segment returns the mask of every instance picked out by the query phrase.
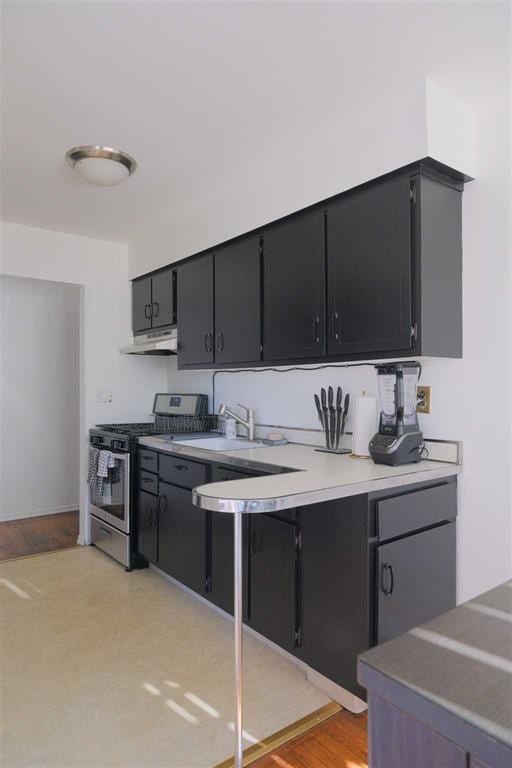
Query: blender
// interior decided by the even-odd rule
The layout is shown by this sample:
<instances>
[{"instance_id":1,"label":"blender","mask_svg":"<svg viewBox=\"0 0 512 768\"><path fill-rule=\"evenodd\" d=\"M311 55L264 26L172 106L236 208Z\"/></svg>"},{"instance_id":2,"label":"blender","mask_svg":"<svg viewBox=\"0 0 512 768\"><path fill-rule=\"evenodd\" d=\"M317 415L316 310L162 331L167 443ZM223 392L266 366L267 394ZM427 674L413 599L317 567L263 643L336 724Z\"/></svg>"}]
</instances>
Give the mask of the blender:
<instances>
[{"instance_id":1,"label":"blender","mask_svg":"<svg viewBox=\"0 0 512 768\"><path fill-rule=\"evenodd\" d=\"M416 410L417 394L417 385L421 369L420 363L415 361L407 361L399 363L380 364L376 366L380 409L379 431L374 435L369 444L370 455L374 462L396 466L420 461L423 445L423 435L419 428Z\"/></svg>"}]
</instances>

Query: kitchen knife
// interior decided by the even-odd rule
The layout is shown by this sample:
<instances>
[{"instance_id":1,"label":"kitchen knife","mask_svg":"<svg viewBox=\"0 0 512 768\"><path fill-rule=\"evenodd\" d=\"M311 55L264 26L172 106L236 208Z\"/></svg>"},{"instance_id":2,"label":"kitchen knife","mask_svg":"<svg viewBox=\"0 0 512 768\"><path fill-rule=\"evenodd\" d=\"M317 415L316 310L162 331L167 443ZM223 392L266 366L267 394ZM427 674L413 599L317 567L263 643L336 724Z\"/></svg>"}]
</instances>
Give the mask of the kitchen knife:
<instances>
[{"instance_id":1,"label":"kitchen knife","mask_svg":"<svg viewBox=\"0 0 512 768\"><path fill-rule=\"evenodd\" d=\"M334 394L333 387L329 385L328 392L328 401L330 417L330 430L329 428L330 436L330 448L333 448L334 446L336 422L336 411L334 405Z\"/></svg>"},{"instance_id":2,"label":"kitchen knife","mask_svg":"<svg viewBox=\"0 0 512 768\"><path fill-rule=\"evenodd\" d=\"M342 388L338 386L337 390L336 405L336 434L335 447L337 451L339 447L340 438L340 434L342 415L342 400L343 392Z\"/></svg>"},{"instance_id":3,"label":"kitchen knife","mask_svg":"<svg viewBox=\"0 0 512 768\"><path fill-rule=\"evenodd\" d=\"M327 396L325 388L321 388L321 401L324 420L324 426L326 438L326 447L329 448L329 426L328 422L327 401Z\"/></svg>"},{"instance_id":4,"label":"kitchen knife","mask_svg":"<svg viewBox=\"0 0 512 768\"><path fill-rule=\"evenodd\" d=\"M322 425L322 428L324 428L324 423L322 410L319 397L317 394L314 394L314 397L317 410L320 421Z\"/></svg>"},{"instance_id":5,"label":"kitchen knife","mask_svg":"<svg viewBox=\"0 0 512 768\"><path fill-rule=\"evenodd\" d=\"M344 407L342 419L341 430L341 435L343 435L345 431L345 425L350 403L350 395L347 393L345 397L344 403Z\"/></svg>"}]
</instances>

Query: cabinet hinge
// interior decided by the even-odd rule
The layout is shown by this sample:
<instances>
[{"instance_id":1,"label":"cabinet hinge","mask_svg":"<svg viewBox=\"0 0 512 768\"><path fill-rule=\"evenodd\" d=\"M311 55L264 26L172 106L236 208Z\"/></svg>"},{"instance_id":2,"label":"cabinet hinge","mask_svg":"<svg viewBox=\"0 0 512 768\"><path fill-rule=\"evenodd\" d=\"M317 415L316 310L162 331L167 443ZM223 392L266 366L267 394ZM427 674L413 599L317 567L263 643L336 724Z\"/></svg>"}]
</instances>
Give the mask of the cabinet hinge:
<instances>
[{"instance_id":1,"label":"cabinet hinge","mask_svg":"<svg viewBox=\"0 0 512 768\"><path fill-rule=\"evenodd\" d=\"M410 332L410 336L412 340L417 340L417 325L415 322L415 324L411 326Z\"/></svg>"},{"instance_id":2,"label":"cabinet hinge","mask_svg":"<svg viewBox=\"0 0 512 768\"><path fill-rule=\"evenodd\" d=\"M416 203L416 189L415 185L411 184L410 187L410 200L414 203Z\"/></svg>"},{"instance_id":3,"label":"cabinet hinge","mask_svg":"<svg viewBox=\"0 0 512 768\"><path fill-rule=\"evenodd\" d=\"M302 632L300 627L294 630L294 646L296 647L301 645L302 639Z\"/></svg>"}]
</instances>

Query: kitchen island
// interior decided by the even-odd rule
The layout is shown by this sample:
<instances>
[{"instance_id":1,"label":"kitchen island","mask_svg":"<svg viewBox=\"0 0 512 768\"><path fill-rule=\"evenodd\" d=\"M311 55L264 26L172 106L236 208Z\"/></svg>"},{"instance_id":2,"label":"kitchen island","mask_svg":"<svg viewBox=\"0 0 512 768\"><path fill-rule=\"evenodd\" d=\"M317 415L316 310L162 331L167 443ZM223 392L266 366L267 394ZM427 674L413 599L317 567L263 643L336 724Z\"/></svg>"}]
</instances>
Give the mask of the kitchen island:
<instances>
[{"instance_id":1,"label":"kitchen island","mask_svg":"<svg viewBox=\"0 0 512 768\"><path fill-rule=\"evenodd\" d=\"M512 582L508 582L389 642L365 652L359 659L359 680L369 691L370 753L370 768L421 768L425 766L459 768L508 768L512 762Z\"/></svg>"}]
</instances>

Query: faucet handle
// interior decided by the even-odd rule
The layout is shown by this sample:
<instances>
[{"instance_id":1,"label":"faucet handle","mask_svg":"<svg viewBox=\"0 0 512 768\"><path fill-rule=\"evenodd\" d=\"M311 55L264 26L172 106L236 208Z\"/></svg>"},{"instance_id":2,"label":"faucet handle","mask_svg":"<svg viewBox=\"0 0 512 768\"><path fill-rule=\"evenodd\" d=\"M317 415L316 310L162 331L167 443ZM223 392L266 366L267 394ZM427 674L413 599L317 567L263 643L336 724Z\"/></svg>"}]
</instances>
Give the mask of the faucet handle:
<instances>
[{"instance_id":1,"label":"faucet handle","mask_svg":"<svg viewBox=\"0 0 512 768\"><path fill-rule=\"evenodd\" d=\"M248 418L250 415L254 415L254 411L246 406L242 405L244 404L237 403L237 406L245 410Z\"/></svg>"}]
</instances>

